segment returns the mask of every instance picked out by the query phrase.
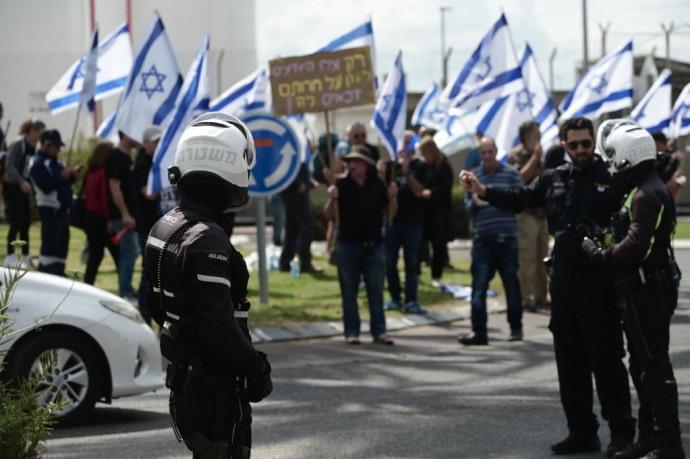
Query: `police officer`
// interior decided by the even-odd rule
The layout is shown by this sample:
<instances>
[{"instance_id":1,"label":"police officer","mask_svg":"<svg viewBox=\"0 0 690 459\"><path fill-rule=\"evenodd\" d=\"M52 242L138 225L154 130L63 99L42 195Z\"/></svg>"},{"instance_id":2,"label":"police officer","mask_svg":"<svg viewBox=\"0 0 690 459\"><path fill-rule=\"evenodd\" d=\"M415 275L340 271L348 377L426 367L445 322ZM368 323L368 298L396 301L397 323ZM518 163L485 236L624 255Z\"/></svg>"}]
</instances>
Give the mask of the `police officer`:
<instances>
[{"instance_id":1,"label":"police officer","mask_svg":"<svg viewBox=\"0 0 690 459\"><path fill-rule=\"evenodd\" d=\"M677 305L680 272L674 260L671 239L676 221L674 201L655 168L656 148L652 136L637 125L620 123L616 120L607 120L600 128L600 132L609 132L606 136L600 135L603 153L615 181L622 183L626 193L622 206L613 216L611 227L614 244L606 246L588 238L583 242L583 248L597 265L609 266L614 270L616 292L623 314L623 319L630 355L630 371L639 399L638 442L630 448L615 455L614 458L684 458L678 414L678 394L672 366L669 358L670 320Z\"/></svg>"},{"instance_id":2,"label":"police officer","mask_svg":"<svg viewBox=\"0 0 690 459\"><path fill-rule=\"evenodd\" d=\"M561 144L573 162L546 170L533 185L514 189L495 189L481 184L471 171L463 170L459 175L463 186L494 206L518 212L524 209L546 206L549 232L555 237L550 270L551 319L549 327L553 334L561 400L568 423L569 436L550 447L554 454L572 454L599 450L601 446L597 433L599 424L593 411L592 373L595 379L603 417L609 424L612 439L606 450L608 458L629 446L634 438L635 421L631 414L631 403L627 371L623 362L624 350L619 310L616 306L612 275L608 269L595 267L581 248L584 235L580 229L585 222L592 221L605 226L619 203L619 195L611 186L606 163L594 154L594 132L592 122L584 117L566 120L560 130Z\"/></svg>"},{"instance_id":3,"label":"police officer","mask_svg":"<svg viewBox=\"0 0 690 459\"><path fill-rule=\"evenodd\" d=\"M250 305L246 298L249 274L243 258L229 241L228 220L225 213L242 205L248 200L248 173L255 163L254 141L246 126L236 118L220 113L208 113L195 119L182 134L169 175L170 182L177 185L181 198L180 205L167 213L153 227L147 240L146 256L149 284L147 303L153 318L161 327L161 352L170 362L167 371L166 386L171 389L170 408L174 429L179 441L183 440L196 457L249 458L251 443L251 402L259 401L271 393L270 365L266 355L253 348L246 321Z\"/></svg>"}]
</instances>

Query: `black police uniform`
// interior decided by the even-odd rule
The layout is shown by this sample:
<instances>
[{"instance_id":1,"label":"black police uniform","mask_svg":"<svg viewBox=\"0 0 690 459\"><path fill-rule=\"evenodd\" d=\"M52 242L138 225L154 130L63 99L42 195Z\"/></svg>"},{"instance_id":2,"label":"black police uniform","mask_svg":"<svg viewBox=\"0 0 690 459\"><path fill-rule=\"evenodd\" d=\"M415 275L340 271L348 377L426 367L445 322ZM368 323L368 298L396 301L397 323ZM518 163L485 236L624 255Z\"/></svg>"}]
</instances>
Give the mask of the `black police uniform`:
<instances>
[{"instance_id":1,"label":"black police uniform","mask_svg":"<svg viewBox=\"0 0 690 459\"><path fill-rule=\"evenodd\" d=\"M620 210L612 220L612 230L615 243L605 248L594 261L613 268L616 279L616 291L623 313L623 319L630 355L630 372L639 398L639 441L663 448L671 448L682 452L678 411L678 394L672 366L669 358L670 320L677 305L680 272L673 256L671 240L676 220L675 205L671 196L656 170L650 168L636 173L628 183L629 191Z\"/></svg>"},{"instance_id":2,"label":"black police uniform","mask_svg":"<svg viewBox=\"0 0 690 459\"><path fill-rule=\"evenodd\" d=\"M230 244L225 217L200 203L183 198L179 206L161 217L152 228L146 244L146 259L149 281L147 303L153 318L161 327L161 352L170 361L165 384L171 389L170 411L177 434L197 456L244 458L249 457L251 444L251 408L249 402L257 402L271 392L270 367L267 358L253 347L246 322L250 302L246 301L248 273L243 257Z\"/></svg>"},{"instance_id":3,"label":"black police uniform","mask_svg":"<svg viewBox=\"0 0 690 459\"><path fill-rule=\"evenodd\" d=\"M631 414L631 403L627 371L622 360L625 354L619 310L616 306L612 275L608 269L595 267L581 248L583 235L580 229L584 222L592 221L605 227L613 212L618 206L620 195L611 185L611 178L603 161L596 159L590 166L579 172L569 163L545 171L537 182L527 187L510 190L488 188L484 199L494 206L518 212L524 209L546 206L549 231L555 238L549 270L552 308L549 328L553 335L561 398L571 436L578 438L591 438L596 435L598 424L593 408L593 395L591 377L594 373L603 418L608 421L613 440L629 444L634 437L635 421Z\"/></svg>"}]
</instances>

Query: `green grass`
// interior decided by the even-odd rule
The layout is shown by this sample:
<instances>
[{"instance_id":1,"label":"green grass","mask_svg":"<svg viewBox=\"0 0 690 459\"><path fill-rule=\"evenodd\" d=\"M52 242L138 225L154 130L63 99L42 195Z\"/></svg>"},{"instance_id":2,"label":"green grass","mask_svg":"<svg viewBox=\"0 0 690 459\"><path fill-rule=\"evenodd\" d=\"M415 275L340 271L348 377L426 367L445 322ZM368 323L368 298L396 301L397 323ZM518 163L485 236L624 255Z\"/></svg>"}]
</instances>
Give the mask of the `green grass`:
<instances>
[{"instance_id":1,"label":"green grass","mask_svg":"<svg viewBox=\"0 0 690 459\"><path fill-rule=\"evenodd\" d=\"M257 272L251 273L249 284L249 298L252 304L252 325L279 325L305 323L320 321L342 321L341 300L336 267L329 265L324 256L317 256L313 257L315 264L324 268L323 274L303 274L298 278L293 278L287 273L276 271L268 271L269 305L259 305L259 277ZM418 300L422 306L432 311L464 304L430 286L431 279L429 267L423 267L419 285ZM67 273L76 273L82 279L85 266L81 264L80 255L85 243L85 234L80 230L71 227L70 247L66 267ZM117 294L117 274L112 260L107 250L96 279L95 286L113 293ZM445 270L442 282L466 285L470 285L469 259L452 259L455 270ZM40 222L34 222L30 229L31 255L37 255L40 248ZM1 260L4 260L8 225L0 224ZM360 312L363 318L368 317L366 294L361 290L359 297ZM136 263L133 281L135 289L138 285L141 273L141 257ZM502 287L499 279L495 278L490 287L501 293ZM402 280L404 278L402 260L399 265ZM385 291L383 300L387 302L390 297ZM242 249L244 256L248 255L250 250ZM391 312L388 316L396 316L401 313Z\"/></svg>"},{"instance_id":2,"label":"green grass","mask_svg":"<svg viewBox=\"0 0 690 459\"><path fill-rule=\"evenodd\" d=\"M678 221L676 226L674 238L677 239L690 239L690 221Z\"/></svg>"}]
</instances>

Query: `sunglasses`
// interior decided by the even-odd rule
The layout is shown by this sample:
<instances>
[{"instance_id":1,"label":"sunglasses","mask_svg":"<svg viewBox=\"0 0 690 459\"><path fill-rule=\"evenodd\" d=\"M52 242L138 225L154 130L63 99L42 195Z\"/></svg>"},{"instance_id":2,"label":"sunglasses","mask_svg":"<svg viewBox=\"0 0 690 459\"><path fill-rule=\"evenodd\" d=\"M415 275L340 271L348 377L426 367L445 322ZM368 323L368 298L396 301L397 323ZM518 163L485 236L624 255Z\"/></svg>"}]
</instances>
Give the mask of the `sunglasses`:
<instances>
[{"instance_id":1,"label":"sunglasses","mask_svg":"<svg viewBox=\"0 0 690 459\"><path fill-rule=\"evenodd\" d=\"M567 142L567 145L569 150L576 150L578 147L578 145L584 147L582 148L589 149L593 145L593 141L589 139L583 139L585 140Z\"/></svg>"},{"instance_id":2,"label":"sunglasses","mask_svg":"<svg viewBox=\"0 0 690 459\"><path fill-rule=\"evenodd\" d=\"M354 133L353 136L353 138L366 138L366 133Z\"/></svg>"}]
</instances>

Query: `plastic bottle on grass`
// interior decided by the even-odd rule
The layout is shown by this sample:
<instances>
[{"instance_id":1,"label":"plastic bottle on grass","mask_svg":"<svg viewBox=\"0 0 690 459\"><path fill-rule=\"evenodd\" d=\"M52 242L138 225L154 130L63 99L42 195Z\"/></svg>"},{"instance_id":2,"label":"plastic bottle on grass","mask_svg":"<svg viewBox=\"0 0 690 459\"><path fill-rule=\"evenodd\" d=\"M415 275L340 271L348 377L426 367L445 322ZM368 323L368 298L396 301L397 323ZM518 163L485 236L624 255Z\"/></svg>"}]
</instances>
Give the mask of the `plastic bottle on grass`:
<instances>
[{"instance_id":1,"label":"plastic bottle on grass","mask_svg":"<svg viewBox=\"0 0 690 459\"><path fill-rule=\"evenodd\" d=\"M300 275L300 260L296 257L290 261L290 275L293 277L298 278Z\"/></svg>"}]
</instances>

